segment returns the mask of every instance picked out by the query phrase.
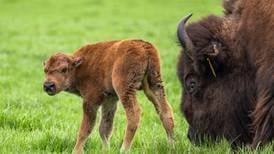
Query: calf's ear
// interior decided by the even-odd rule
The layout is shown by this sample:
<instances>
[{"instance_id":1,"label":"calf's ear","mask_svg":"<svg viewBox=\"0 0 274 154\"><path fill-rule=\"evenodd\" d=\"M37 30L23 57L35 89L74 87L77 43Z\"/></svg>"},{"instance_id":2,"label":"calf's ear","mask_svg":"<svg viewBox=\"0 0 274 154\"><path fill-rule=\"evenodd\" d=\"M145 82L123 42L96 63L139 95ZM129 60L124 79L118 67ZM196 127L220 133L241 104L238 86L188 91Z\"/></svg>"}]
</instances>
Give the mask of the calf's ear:
<instances>
[{"instance_id":1,"label":"calf's ear","mask_svg":"<svg viewBox=\"0 0 274 154\"><path fill-rule=\"evenodd\" d=\"M83 58L79 57L75 58L73 60L73 67L78 67L82 64L83 60Z\"/></svg>"}]
</instances>

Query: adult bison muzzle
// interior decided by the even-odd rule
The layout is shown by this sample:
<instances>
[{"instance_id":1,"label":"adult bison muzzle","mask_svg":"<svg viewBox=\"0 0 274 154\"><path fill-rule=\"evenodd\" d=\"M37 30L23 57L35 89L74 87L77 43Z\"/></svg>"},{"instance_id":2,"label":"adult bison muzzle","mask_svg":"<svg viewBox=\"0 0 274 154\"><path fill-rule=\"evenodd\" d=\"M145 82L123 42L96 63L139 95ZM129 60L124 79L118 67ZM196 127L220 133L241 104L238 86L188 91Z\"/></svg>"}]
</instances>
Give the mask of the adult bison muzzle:
<instances>
[{"instance_id":1,"label":"adult bison muzzle","mask_svg":"<svg viewBox=\"0 0 274 154\"><path fill-rule=\"evenodd\" d=\"M136 90L143 89L146 95L155 107L159 115L168 136L171 141L173 140L173 131L174 123L172 110L168 103L165 95L164 86L161 79L160 68L160 62L158 53L154 46L147 42L140 40L124 40L120 41L116 41L104 42L88 45L81 48L71 55L60 53L52 55L46 62L44 66L45 75L44 90L50 95L54 95L62 91L66 91L83 97L83 117L77 141L74 150L79 154L83 149L86 139L92 130L96 120L96 114L99 106L102 106L102 115L99 132L104 144L108 144L111 134L113 126L113 121L116 109L118 99L120 100L125 110L127 118L127 126L123 143L121 149L125 150L129 149L136 130L139 124L141 110L136 99Z\"/></svg>"},{"instance_id":2,"label":"adult bison muzzle","mask_svg":"<svg viewBox=\"0 0 274 154\"><path fill-rule=\"evenodd\" d=\"M214 140L225 137L234 145L238 145L252 143L253 148L265 144L273 140L274 134L274 31L274 2L265 0L256 0L252 1L244 0L228 0L225 4L226 13L224 17L209 16L197 22L191 24L186 27L185 25L190 16L186 16L178 25L177 34L182 49L178 65L178 75L184 89L182 96L181 109L185 116L189 125L188 138L195 143L202 142L205 137Z\"/></svg>"}]
</instances>

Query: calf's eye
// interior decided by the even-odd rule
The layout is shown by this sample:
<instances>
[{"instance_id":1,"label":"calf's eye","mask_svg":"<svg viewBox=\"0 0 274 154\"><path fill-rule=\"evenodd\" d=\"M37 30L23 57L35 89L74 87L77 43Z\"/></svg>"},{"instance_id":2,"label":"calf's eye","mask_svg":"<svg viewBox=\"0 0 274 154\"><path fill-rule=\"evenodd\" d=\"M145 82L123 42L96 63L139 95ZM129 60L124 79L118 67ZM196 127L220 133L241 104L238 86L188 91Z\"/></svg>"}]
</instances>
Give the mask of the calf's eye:
<instances>
[{"instance_id":1,"label":"calf's eye","mask_svg":"<svg viewBox=\"0 0 274 154\"><path fill-rule=\"evenodd\" d=\"M67 68L63 68L61 71L61 73L66 73L68 69Z\"/></svg>"}]
</instances>

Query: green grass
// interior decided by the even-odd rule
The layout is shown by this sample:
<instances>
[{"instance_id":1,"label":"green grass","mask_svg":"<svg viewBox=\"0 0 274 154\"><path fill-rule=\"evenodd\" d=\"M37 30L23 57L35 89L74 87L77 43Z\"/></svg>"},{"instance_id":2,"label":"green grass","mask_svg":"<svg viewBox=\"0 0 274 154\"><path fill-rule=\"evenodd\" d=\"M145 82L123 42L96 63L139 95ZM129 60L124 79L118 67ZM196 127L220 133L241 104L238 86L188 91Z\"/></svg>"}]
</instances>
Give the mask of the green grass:
<instances>
[{"instance_id":1,"label":"green grass","mask_svg":"<svg viewBox=\"0 0 274 154\"><path fill-rule=\"evenodd\" d=\"M218 144L199 147L192 146L186 136L187 124L179 110L181 88L176 75L176 67L179 51L175 34L178 21L185 15L190 12L194 13L193 21L209 14L222 15L221 0L174 0L170 1L164 0L81 0L74 1L70 0L0 0L0 130L0 153L70 153L74 145L82 114L81 99L75 96L66 93L62 93L54 97L47 96L42 90L43 76L42 62L50 55L57 51L71 52L88 43L109 40L135 38L140 38L151 42L156 45L160 52L161 56L163 78L165 82L168 99L174 111L175 117L176 149L172 149L167 143L165 132L155 111L152 104L145 98L142 92L137 95L142 108L142 117L140 126L137 131L130 153L231 153L230 145L225 140ZM125 114L120 104L115 119L115 126L109 149L103 150L98 132L98 122L88 140L85 149L89 153L118 153L122 140L125 124ZM272 144L259 151L251 151L247 148L239 149L240 153L252 152L257 153L272 153Z\"/></svg>"}]
</instances>

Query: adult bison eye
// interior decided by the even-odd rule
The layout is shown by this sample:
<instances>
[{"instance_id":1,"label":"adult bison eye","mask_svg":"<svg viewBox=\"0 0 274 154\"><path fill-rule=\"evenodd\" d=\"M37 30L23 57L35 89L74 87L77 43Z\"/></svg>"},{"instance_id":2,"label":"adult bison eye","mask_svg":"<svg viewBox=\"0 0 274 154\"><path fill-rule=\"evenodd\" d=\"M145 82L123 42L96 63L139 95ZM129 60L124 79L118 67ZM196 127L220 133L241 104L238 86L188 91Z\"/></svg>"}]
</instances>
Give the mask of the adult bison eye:
<instances>
[{"instance_id":1,"label":"adult bison eye","mask_svg":"<svg viewBox=\"0 0 274 154\"><path fill-rule=\"evenodd\" d=\"M193 75L189 75L189 77L188 75L185 81L185 86L186 90L190 93L192 93L196 91L198 87L198 78L197 77Z\"/></svg>"}]
</instances>

